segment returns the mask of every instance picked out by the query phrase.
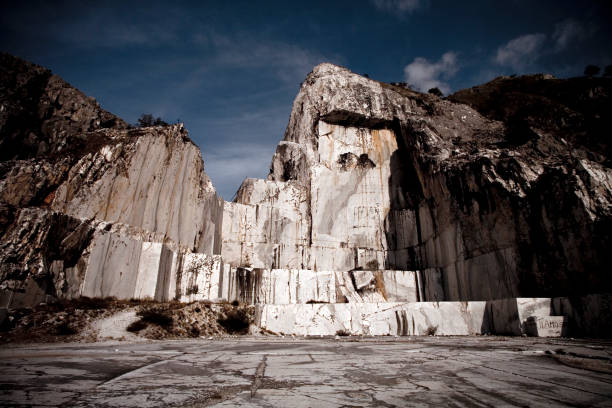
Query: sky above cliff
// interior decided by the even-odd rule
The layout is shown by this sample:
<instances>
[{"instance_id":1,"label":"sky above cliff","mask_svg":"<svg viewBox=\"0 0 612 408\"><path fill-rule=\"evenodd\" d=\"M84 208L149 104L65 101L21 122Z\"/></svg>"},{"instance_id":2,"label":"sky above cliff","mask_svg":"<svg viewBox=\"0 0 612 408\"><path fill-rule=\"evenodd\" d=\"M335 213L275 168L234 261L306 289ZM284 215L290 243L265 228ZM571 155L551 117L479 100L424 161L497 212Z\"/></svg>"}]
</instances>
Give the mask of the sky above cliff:
<instances>
[{"instance_id":1,"label":"sky above cliff","mask_svg":"<svg viewBox=\"0 0 612 408\"><path fill-rule=\"evenodd\" d=\"M479 84L501 75L547 72L560 77L581 76L587 64L612 65L612 9L608 1L545 1L523 0L462 2L425 0L312 1L306 2L201 1L197 2L105 2L41 1L3 2L0 8L0 49L44 66L100 102L103 107L134 124L141 113L151 113L169 122L184 121L192 139L201 147L207 171L220 195L230 201L244 177L266 177L275 146L282 139L294 98L304 77L320 62L333 62L380 81L409 83L423 91L436 86L446 93Z\"/></svg>"}]
</instances>

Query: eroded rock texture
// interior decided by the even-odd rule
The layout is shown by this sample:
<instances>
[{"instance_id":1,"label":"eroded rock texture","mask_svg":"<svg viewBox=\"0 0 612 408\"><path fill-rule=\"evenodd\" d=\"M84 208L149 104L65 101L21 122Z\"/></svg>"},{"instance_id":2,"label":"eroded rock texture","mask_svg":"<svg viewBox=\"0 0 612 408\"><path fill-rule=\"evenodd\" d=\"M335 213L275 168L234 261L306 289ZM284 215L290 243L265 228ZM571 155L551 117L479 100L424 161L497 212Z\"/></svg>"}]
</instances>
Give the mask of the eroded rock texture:
<instances>
[{"instance_id":1,"label":"eroded rock texture","mask_svg":"<svg viewBox=\"0 0 612 408\"><path fill-rule=\"evenodd\" d=\"M0 165L0 275L3 306L31 305L50 297L101 297L174 299L177 277L181 275L182 254L192 252L211 254L220 252L221 244L220 230L223 205L204 170L200 152L181 125L132 129L122 120L101 109L96 102L45 69L2 53L0 61L1 76L0 111L0 144L2 153Z\"/></svg>"}]
</instances>

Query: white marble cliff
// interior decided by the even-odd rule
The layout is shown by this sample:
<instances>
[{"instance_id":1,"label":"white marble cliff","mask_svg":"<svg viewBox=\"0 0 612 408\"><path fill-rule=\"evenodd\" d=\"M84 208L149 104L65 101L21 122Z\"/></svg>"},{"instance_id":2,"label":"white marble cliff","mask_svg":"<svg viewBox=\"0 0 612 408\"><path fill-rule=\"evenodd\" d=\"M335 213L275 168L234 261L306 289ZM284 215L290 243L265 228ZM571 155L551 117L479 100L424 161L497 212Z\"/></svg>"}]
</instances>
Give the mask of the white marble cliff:
<instances>
[{"instance_id":1,"label":"white marble cliff","mask_svg":"<svg viewBox=\"0 0 612 408\"><path fill-rule=\"evenodd\" d=\"M46 83L38 105L54 101L57 111L42 113L36 128L21 130L8 129L8 116L2 117L3 145L12 153L3 158L0 185L0 307L21 307L54 298L113 296L128 299L238 301L257 305L257 325L261 330L280 334L315 335L343 333L377 335L510 333L519 334L554 326L553 335L567 334L567 330L590 334L608 331L592 323L599 319L610 321L609 294L612 287L609 225L612 219L612 174L604 150L573 142L562 127L524 117L505 121L485 112L471 93L458 93L446 99L365 78L332 64L317 65L303 83L296 98L284 138L277 147L267 180L245 179L233 203L220 200L205 172L201 154L181 125L133 129L42 68L3 54L2 61L7 72L17 65L29 75L6 79L22 87L30 80ZM19 132L36 135L27 150L20 147ZM60 104L57 92L79 102ZM13 105L21 103L10 93L1 97ZM556 81L547 77L528 78L523 81ZM483 86L507 85L503 78ZM25 108L7 115L23 115ZM549 86L564 87L564 81Z\"/></svg>"}]
</instances>

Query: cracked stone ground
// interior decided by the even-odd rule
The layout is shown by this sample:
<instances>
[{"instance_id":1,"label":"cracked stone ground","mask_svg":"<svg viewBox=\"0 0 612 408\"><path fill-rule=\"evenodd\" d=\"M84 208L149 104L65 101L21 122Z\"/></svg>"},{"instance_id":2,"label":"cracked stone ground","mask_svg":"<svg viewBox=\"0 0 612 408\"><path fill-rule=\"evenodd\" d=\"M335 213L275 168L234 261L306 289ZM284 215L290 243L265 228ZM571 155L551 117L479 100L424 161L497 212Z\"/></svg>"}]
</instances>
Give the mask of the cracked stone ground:
<instances>
[{"instance_id":1,"label":"cracked stone ground","mask_svg":"<svg viewBox=\"0 0 612 408\"><path fill-rule=\"evenodd\" d=\"M171 406L190 407L221 406L340 407L356 406L377 407L428 406L612 406L612 341L487 337L441 337L340 339L302 339L252 338L137 343L50 344L6 346L0 353L0 406L155 407Z\"/></svg>"}]
</instances>

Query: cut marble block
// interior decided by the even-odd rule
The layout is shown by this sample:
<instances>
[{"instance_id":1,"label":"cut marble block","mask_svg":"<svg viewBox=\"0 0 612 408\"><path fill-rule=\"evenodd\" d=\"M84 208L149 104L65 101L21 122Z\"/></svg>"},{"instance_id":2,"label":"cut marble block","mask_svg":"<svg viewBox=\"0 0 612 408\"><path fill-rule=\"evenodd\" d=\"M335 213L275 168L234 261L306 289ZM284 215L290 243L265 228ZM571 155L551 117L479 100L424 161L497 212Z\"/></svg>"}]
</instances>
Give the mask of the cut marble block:
<instances>
[{"instance_id":1,"label":"cut marble block","mask_svg":"<svg viewBox=\"0 0 612 408\"><path fill-rule=\"evenodd\" d=\"M526 335L537 337L558 337L567 336L569 331L569 319L564 316L531 316L526 319L525 328Z\"/></svg>"},{"instance_id":2,"label":"cut marble block","mask_svg":"<svg viewBox=\"0 0 612 408\"><path fill-rule=\"evenodd\" d=\"M94 234L86 261L87 266L79 295L90 297L103 297L112 296L122 299L129 299L133 298L144 299L168 300L173 298L171 285L176 275L177 261L177 252L172 250L166 245L160 242L143 241L141 237L131 231L116 229L109 232L99 228Z\"/></svg>"},{"instance_id":3,"label":"cut marble block","mask_svg":"<svg viewBox=\"0 0 612 408\"><path fill-rule=\"evenodd\" d=\"M337 292L349 303L371 303L394 302L414 302L418 300L416 271L404 271L384 270L382 271L361 271L335 272Z\"/></svg>"},{"instance_id":4,"label":"cut marble block","mask_svg":"<svg viewBox=\"0 0 612 408\"><path fill-rule=\"evenodd\" d=\"M524 334L546 337L574 335L591 336L609 336L612 331L612 295L605 294L571 298L515 298L486 301L404 302L311 304L258 305L257 325L273 332L300 335L333 335L340 331L356 335L468 335L479 334L520 335Z\"/></svg>"},{"instance_id":5,"label":"cut marble block","mask_svg":"<svg viewBox=\"0 0 612 408\"><path fill-rule=\"evenodd\" d=\"M184 253L182 260L179 284L177 291L177 298L182 301L209 300L214 301L222 299L229 301L236 300L251 304L341 303L413 302L418 300L416 275L414 271L359 271L339 272L292 269L233 268L222 262L221 256L190 253Z\"/></svg>"},{"instance_id":6,"label":"cut marble block","mask_svg":"<svg viewBox=\"0 0 612 408\"><path fill-rule=\"evenodd\" d=\"M182 258L181 270L176 291L176 298L181 301L186 302L205 300L217 300L221 298L223 293L228 291L222 284L227 284L228 280L223 280L225 270L221 256L217 255L207 255L200 253L185 253Z\"/></svg>"},{"instance_id":7,"label":"cut marble block","mask_svg":"<svg viewBox=\"0 0 612 408\"><path fill-rule=\"evenodd\" d=\"M482 332L486 302L430 302L408 303L312 304L280 305L262 305L258 307L258 326L272 332L307 336L312 335L333 335L340 331L356 335L425 335L429 334L448 335L463 335L478 334Z\"/></svg>"}]
</instances>

